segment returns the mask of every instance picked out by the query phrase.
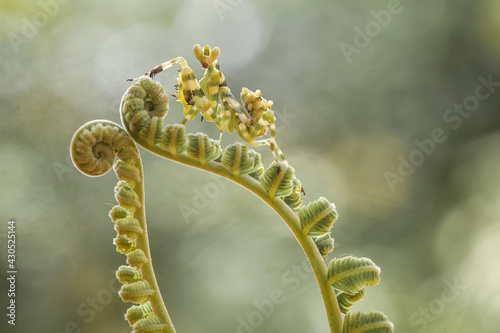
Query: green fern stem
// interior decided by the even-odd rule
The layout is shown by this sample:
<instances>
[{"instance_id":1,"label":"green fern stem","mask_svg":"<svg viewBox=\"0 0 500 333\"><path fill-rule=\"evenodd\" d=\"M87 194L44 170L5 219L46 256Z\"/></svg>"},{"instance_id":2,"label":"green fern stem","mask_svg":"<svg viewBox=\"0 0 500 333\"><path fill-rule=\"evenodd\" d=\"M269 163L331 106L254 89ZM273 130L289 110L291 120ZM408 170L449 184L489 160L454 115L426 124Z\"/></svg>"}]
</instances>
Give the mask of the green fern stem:
<instances>
[{"instance_id":1,"label":"green fern stem","mask_svg":"<svg viewBox=\"0 0 500 333\"><path fill-rule=\"evenodd\" d=\"M142 182L142 186L137 186L136 191L142 204L140 209L136 211L134 216L139 222L144 232L144 233L137 238L137 248L143 249L145 254L148 259L148 262L144 264L141 269L143 278L144 280L148 281L156 292L151 296L149 300L153 308L155 315L156 313L167 326L166 332L171 333L176 333L175 329L167 310L160 291L154 271L153 266L149 243L145 213L145 200L144 185ZM144 176L143 172L142 163L140 163L140 171L141 179L144 180Z\"/></svg>"},{"instance_id":2,"label":"green fern stem","mask_svg":"<svg viewBox=\"0 0 500 333\"><path fill-rule=\"evenodd\" d=\"M282 199L271 196L269 192L263 187L261 183L250 176L246 175L234 175L232 171L222 164L214 161L199 160L184 153L173 155L170 150L157 145L150 146L147 141L139 137L132 132L122 114L122 120L126 129L133 138L135 142L147 150L161 157L184 165L203 170L228 179L250 191L266 203L281 217L292 232L300 245L309 261L318 284L325 308L330 328L331 333L342 333L342 321L341 312L335 294L334 290L328 283L328 274L326 265L312 238L304 234L298 216Z\"/></svg>"}]
</instances>

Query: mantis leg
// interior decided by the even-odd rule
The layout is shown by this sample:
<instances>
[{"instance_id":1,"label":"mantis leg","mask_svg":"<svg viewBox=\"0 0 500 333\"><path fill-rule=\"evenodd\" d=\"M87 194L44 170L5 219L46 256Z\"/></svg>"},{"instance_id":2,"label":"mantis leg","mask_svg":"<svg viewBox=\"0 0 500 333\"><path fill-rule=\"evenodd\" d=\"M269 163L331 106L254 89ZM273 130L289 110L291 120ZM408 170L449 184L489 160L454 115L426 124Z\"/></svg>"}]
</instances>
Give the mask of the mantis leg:
<instances>
[{"instance_id":1,"label":"mantis leg","mask_svg":"<svg viewBox=\"0 0 500 333\"><path fill-rule=\"evenodd\" d=\"M152 69L151 71L145 74L145 75L149 75L151 78L158 74L159 73L169 68L178 63L182 66L181 67L187 66L187 61L182 57L177 57L161 64Z\"/></svg>"},{"instance_id":2,"label":"mantis leg","mask_svg":"<svg viewBox=\"0 0 500 333\"><path fill-rule=\"evenodd\" d=\"M270 148L276 161L278 160L276 154L277 153L283 161L287 161L283 153L277 144L275 139L276 133L274 111L270 110L265 111L261 119L250 129L248 128L246 124L240 123L238 127L238 133L243 140L249 144L253 146L257 146L268 145ZM269 127L271 131L269 139L266 139L254 141L254 139L262 135L262 130Z\"/></svg>"}]
</instances>

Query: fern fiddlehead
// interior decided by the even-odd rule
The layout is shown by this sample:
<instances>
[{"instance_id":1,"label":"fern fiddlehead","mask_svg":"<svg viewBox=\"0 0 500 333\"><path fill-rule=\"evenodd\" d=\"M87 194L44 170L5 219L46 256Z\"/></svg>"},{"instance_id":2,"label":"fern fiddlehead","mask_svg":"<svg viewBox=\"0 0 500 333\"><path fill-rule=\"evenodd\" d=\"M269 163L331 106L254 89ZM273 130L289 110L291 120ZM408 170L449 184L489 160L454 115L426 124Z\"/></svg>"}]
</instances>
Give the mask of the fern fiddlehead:
<instances>
[{"instance_id":1,"label":"fern fiddlehead","mask_svg":"<svg viewBox=\"0 0 500 333\"><path fill-rule=\"evenodd\" d=\"M176 332L164 304L155 278L149 249L145 219L142 165L137 147L130 136L117 124L104 120L96 120L83 125L73 136L71 147L71 156L74 164L81 172L89 176L95 177L103 175L113 168L119 180L115 190L115 195L118 205L113 207L109 214L117 232L117 237L114 241L118 252L125 254L127 258L128 266L121 266L117 271L116 275L119 281L123 283L119 294L123 301L140 304L129 309L126 316L135 333L160 332Z\"/></svg>"},{"instance_id":2,"label":"fern fiddlehead","mask_svg":"<svg viewBox=\"0 0 500 333\"><path fill-rule=\"evenodd\" d=\"M125 131L115 124L105 121L95 121L81 127L74 136L71 150L74 163L80 171L91 176L103 175L113 167L119 179L114 193L119 205L111 209L110 216L118 235L114 240L118 251L127 255L128 266L121 266L117 272L117 278L124 284L119 294L124 301L138 303L127 311L126 317L135 332L175 332L161 297L152 267L145 221L142 167L136 144L161 157L224 177L251 191L275 210L291 230L309 260L323 299L331 333L366 332L392 332L392 325L383 314L375 312L364 314L347 314L343 322L341 313L348 313L351 306L366 295L365 287L378 284L380 270L370 259L349 257L332 260L327 268L324 261L333 248L334 241L329 232L338 216L334 205L323 197L303 206L301 181L296 178L294 168L285 160L281 162L275 161L266 169L262 164L260 154L239 143L232 144L223 149L220 140L211 139L204 133L187 134L185 124L169 124L164 128L164 120L168 112L168 97L160 83L147 76L141 76L129 87L121 99L120 114ZM185 113L192 118L197 115L190 108L195 107L185 101L197 95L199 105L203 106L203 114L215 122L226 120L220 113L224 105L237 108L233 97L224 90L230 100L220 100L214 113L203 99L204 92L191 74L188 82L181 82ZM206 70L206 77L201 85L205 88L223 75L208 77L221 50L195 46L195 55ZM153 76L180 61L184 69L188 68L184 59L179 57L152 70L149 74ZM208 96L215 106L218 99L213 94ZM195 87L193 91L186 90L186 86Z\"/></svg>"}]
</instances>

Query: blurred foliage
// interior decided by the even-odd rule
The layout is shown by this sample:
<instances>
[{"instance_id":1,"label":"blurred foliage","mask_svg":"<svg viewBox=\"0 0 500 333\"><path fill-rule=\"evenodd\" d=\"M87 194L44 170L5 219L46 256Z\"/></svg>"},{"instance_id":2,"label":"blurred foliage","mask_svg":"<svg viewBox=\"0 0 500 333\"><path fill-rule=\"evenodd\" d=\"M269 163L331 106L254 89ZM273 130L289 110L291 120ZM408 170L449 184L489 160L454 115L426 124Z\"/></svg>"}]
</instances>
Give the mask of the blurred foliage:
<instances>
[{"instance_id":1,"label":"blurred foliage","mask_svg":"<svg viewBox=\"0 0 500 333\"><path fill-rule=\"evenodd\" d=\"M18 235L18 323L7 331L62 333L71 321L83 332L123 332L129 330L122 316L126 308L113 290L113 270L124 262L112 245L113 227L107 216L113 198L114 175L92 180L78 173L70 164L68 147L74 131L87 120L103 118L119 122L118 103L128 84L125 79L138 76L159 63L182 54L201 76L191 51L195 43L221 47L220 66L236 96L242 86L262 90L264 98L274 100L278 124L278 142L307 190L306 203L322 195L336 203L341 218L333 227L334 256L349 254L371 257L382 269L381 286L372 290L354 310L383 310L395 324L397 332L496 332L500 306L497 259L500 254L500 112L500 93L495 91L455 129L443 117L446 111L475 93L479 77L500 81L500 9L498 1L400 1L399 12L348 61L339 46L343 43L355 45L356 32L375 20L372 11L388 10L391 1L201 1L59 1L3 0L0 4L0 101L2 117L0 124L0 174L4 192L0 206L1 221L16 218ZM148 219L157 277L178 332L236 332L240 322L258 309L253 301L267 300L274 289L282 290L285 298L254 332L327 332L327 324L318 290L310 271L299 269L305 257L281 220L245 190L208 175L143 153L146 181ZM412 174L391 189L384 175L388 171L396 174L400 163L418 148L414 140L428 139L435 128L442 128L447 136ZM187 221L181 213L181 205L193 206L194 196L212 183L219 184L220 192ZM195 121L187 127L190 132L202 130L216 137L215 125ZM158 78L172 93L176 71L163 72ZM169 122L180 120L180 108L172 99ZM223 143L230 144L238 137L225 134ZM261 148L267 164L272 161L267 148ZM4 252L7 227L0 231ZM14 34L23 40L21 44L12 42ZM1 256L2 267L6 267L6 255ZM456 282L461 288L449 289ZM0 275L5 284L4 268Z\"/></svg>"}]
</instances>

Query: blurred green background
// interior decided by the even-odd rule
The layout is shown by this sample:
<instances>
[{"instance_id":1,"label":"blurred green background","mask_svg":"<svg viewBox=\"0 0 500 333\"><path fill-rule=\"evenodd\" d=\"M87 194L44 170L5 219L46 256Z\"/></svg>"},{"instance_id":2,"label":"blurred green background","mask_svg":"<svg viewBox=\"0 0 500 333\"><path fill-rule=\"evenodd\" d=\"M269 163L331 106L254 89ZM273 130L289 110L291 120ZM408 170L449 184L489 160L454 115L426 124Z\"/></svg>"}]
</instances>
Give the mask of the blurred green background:
<instances>
[{"instance_id":1,"label":"blurred green background","mask_svg":"<svg viewBox=\"0 0 500 333\"><path fill-rule=\"evenodd\" d=\"M221 47L220 65L235 95L244 87L261 89L264 97L274 101L278 129L277 140L307 191L306 203L322 195L336 203L340 218L334 226L335 250L330 258L347 254L371 257L382 269L382 279L353 310L383 310L395 324L396 332L497 332L500 312L500 218L500 1L445 1L263 1L239 0L133 1L1 1L0 6L0 135L1 219L2 307L6 306L6 240L8 219L17 219L17 326L8 326L3 315L1 332L130 332L122 316L128 306L117 297L113 270L126 261L111 242L116 235L107 214L114 201L113 188L117 180L112 173L98 179L85 178L71 164L68 145L75 130L89 120L105 118L119 123L118 104L130 78L139 76L159 63L182 54L201 79L202 71L191 52L195 43ZM302 268L305 256L280 218L243 188L142 152L146 181L147 215L155 267L166 304L178 332L328 332L328 328L318 288L310 270ZM216 192L188 219L181 213L182 207L192 207L197 192ZM285 300L267 312L258 309L274 290L282 291ZM188 125L188 132L203 131L217 137L215 125L197 120ZM176 70L161 73L157 78L172 94ZM167 122L178 122L183 116L173 97ZM267 165L272 161L268 148L259 148ZM235 136L224 135L224 145L239 139Z\"/></svg>"}]
</instances>

